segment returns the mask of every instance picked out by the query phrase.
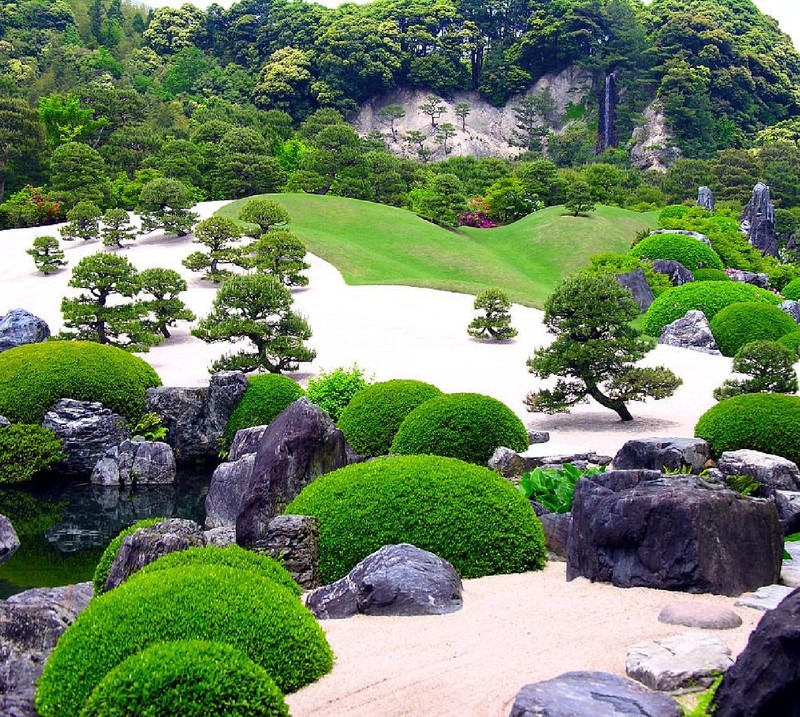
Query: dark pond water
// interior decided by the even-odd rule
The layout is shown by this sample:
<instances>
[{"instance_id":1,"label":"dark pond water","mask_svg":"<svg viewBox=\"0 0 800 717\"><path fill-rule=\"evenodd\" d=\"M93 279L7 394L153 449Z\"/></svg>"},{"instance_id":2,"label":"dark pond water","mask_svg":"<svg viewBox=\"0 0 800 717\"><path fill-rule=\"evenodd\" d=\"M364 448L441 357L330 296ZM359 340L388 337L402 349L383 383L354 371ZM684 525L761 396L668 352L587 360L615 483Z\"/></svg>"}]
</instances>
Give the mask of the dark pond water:
<instances>
[{"instance_id":1,"label":"dark pond water","mask_svg":"<svg viewBox=\"0 0 800 717\"><path fill-rule=\"evenodd\" d=\"M11 560L0 567L0 600L32 587L51 587L91 580L98 559L109 542L124 528L141 519L152 517L178 517L192 519L202 524L205 518L204 503L211 477L210 468L179 472L176 485L144 487L135 490L96 486L86 483L42 483L22 488L0 489L0 512L11 520L22 544Z\"/></svg>"}]
</instances>

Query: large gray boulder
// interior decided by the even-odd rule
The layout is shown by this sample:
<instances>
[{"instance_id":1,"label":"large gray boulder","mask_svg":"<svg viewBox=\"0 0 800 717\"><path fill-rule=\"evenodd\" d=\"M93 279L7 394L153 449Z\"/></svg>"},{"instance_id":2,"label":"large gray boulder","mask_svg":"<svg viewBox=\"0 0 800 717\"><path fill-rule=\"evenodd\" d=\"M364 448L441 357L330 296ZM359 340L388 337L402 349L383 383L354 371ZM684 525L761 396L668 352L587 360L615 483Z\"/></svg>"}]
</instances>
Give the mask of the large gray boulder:
<instances>
[{"instance_id":1,"label":"large gray boulder","mask_svg":"<svg viewBox=\"0 0 800 717\"><path fill-rule=\"evenodd\" d=\"M242 429L237 431L233 439L227 458L228 461L236 461L248 454L255 454L267 428L265 425Z\"/></svg>"},{"instance_id":2,"label":"large gray boulder","mask_svg":"<svg viewBox=\"0 0 800 717\"><path fill-rule=\"evenodd\" d=\"M755 186L750 200L744 209L740 219L742 231L748 235L748 241L764 255L777 257L777 235L775 227L775 209L770 197L769 187L763 183L759 182Z\"/></svg>"},{"instance_id":3,"label":"large gray boulder","mask_svg":"<svg viewBox=\"0 0 800 717\"><path fill-rule=\"evenodd\" d=\"M749 284L765 289L769 288L770 282L769 275L765 273L759 273L742 270L729 269L727 273L732 281Z\"/></svg>"},{"instance_id":4,"label":"large gray boulder","mask_svg":"<svg viewBox=\"0 0 800 717\"><path fill-rule=\"evenodd\" d=\"M766 613L750 636L748 643L735 662L726 672L712 702L715 717L798 717L800 713L800 600L800 589L796 589L774 609Z\"/></svg>"},{"instance_id":5,"label":"large gray boulder","mask_svg":"<svg viewBox=\"0 0 800 717\"><path fill-rule=\"evenodd\" d=\"M191 547L202 547L206 544L202 527L190 520L173 518L162 521L146 528L142 528L127 536L123 540L118 553L110 569L105 585L105 591L111 590L119 585L135 572L168 553L185 550Z\"/></svg>"},{"instance_id":6,"label":"large gray boulder","mask_svg":"<svg viewBox=\"0 0 800 717\"><path fill-rule=\"evenodd\" d=\"M44 666L58 639L88 604L92 597L92 583L83 583L73 586L31 589L15 595L0 603L0 713L6 717L35 717L34 701L36 685Z\"/></svg>"},{"instance_id":7,"label":"large gray boulder","mask_svg":"<svg viewBox=\"0 0 800 717\"><path fill-rule=\"evenodd\" d=\"M684 711L672 697L654 692L638 683L607 673L582 671L565 673L555 678L523 687L517 695L509 715L516 717L682 717Z\"/></svg>"},{"instance_id":8,"label":"large gray boulder","mask_svg":"<svg viewBox=\"0 0 800 717\"><path fill-rule=\"evenodd\" d=\"M231 414L247 388L247 378L241 371L214 373L207 388L156 387L148 389L146 395L147 410L159 415L167 428L166 442L172 447L177 463L192 462L216 459L220 448L219 443Z\"/></svg>"},{"instance_id":9,"label":"large gray boulder","mask_svg":"<svg viewBox=\"0 0 800 717\"><path fill-rule=\"evenodd\" d=\"M800 305L797 301L789 300L785 300L778 305L778 308L787 313L800 325Z\"/></svg>"},{"instance_id":10,"label":"large gray boulder","mask_svg":"<svg viewBox=\"0 0 800 717\"><path fill-rule=\"evenodd\" d=\"M553 559L563 562L567 556L569 537L571 531L572 519L571 513L546 513L540 514L537 512L544 534L546 546Z\"/></svg>"},{"instance_id":11,"label":"large gray boulder","mask_svg":"<svg viewBox=\"0 0 800 717\"><path fill-rule=\"evenodd\" d=\"M0 352L26 344L42 342L48 339L51 334L48 324L42 319L22 309L18 308L10 311L0 318Z\"/></svg>"},{"instance_id":12,"label":"large gray boulder","mask_svg":"<svg viewBox=\"0 0 800 717\"><path fill-rule=\"evenodd\" d=\"M685 316L665 326L662 330L658 343L661 344L694 350L715 355L720 355L717 343L711 331L709 323L704 313L698 310L690 310Z\"/></svg>"},{"instance_id":13,"label":"large gray boulder","mask_svg":"<svg viewBox=\"0 0 800 717\"><path fill-rule=\"evenodd\" d=\"M701 242L710 247L712 246L710 239L702 233L688 230L670 229L662 229L658 230L650 231L650 235L672 234L683 235Z\"/></svg>"},{"instance_id":14,"label":"large gray boulder","mask_svg":"<svg viewBox=\"0 0 800 717\"><path fill-rule=\"evenodd\" d=\"M772 495L776 490L789 491L800 491L800 470L795 463L783 457L747 449L723 452L719 459L717 468L725 477L735 475L745 475L753 477L761 484L764 495Z\"/></svg>"},{"instance_id":15,"label":"large gray boulder","mask_svg":"<svg viewBox=\"0 0 800 717\"><path fill-rule=\"evenodd\" d=\"M693 273L680 262L673 260L658 259L653 262L653 272L667 275L674 286L678 286L693 282L694 278Z\"/></svg>"},{"instance_id":16,"label":"large gray boulder","mask_svg":"<svg viewBox=\"0 0 800 717\"><path fill-rule=\"evenodd\" d=\"M710 447L705 440L696 438L655 437L651 438L630 439L622 446L613 459L613 466L617 470L643 469L661 471L673 471L689 469L694 473L700 473L711 458Z\"/></svg>"},{"instance_id":17,"label":"large gray boulder","mask_svg":"<svg viewBox=\"0 0 800 717\"><path fill-rule=\"evenodd\" d=\"M610 582L619 587L648 587L697 593L714 593L732 596L777 582L780 576L783 540L782 531L774 504L766 500L747 498L734 491L711 485L696 476L666 476L656 471L639 470L615 471L580 479L575 490L572 511L572 527L568 543L567 580L584 577L593 581Z\"/></svg>"},{"instance_id":18,"label":"large gray boulder","mask_svg":"<svg viewBox=\"0 0 800 717\"><path fill-rule=\"evenodd\" d=\"M392 616L437 615L454 612L462 608L462 586L460 578L450 563L434 554L409 544L397 544L383 547L360 562L342 579L309 594L306 605L317 618L345 618L357 614Z\"/></svg>"},{"instance_id":19,"label":"large gray boulder","mask_svg":"<svg viewBox=\"0 0 800 717\"><path fill-rule=\"evenodd\" d=\"M343 433L336 428L327 413L304 397L293 403L273 420L263 435L257 451L249 488L236 521L237 541L240 545L249 545L259 540L272 518L281 513L303 488L319 476L347 465L346 442Z\"/></svg>"},{"instance_id":20,"label":"large gray boulder","mask_svg":"<svg viewBox=\"0 0 800 717\"><path fill-rule=\"evenodd\" d=\"M101 403L79 401L71 399L61 399L52 410L45 414L43 426L53 431L58 438L62 439L62 449L67 458L58 465L66 473L90 476L98 462L110 450L130 438L130 434L127 421L121 416L104 407Z\"/></svg>"},{"instance_id":21,"label":"large gray boulder","mask_svg":"<svg viewBox=\"0 0 800 717\"><path fill-rule=\"evenodd\" d=\"M104 485L139 486L146 485L160 485L174 483L176 475L176 465L174 455L170 446L164 442L137 440L125 440L118 446L112 447L94 467L90 479L93 484Z\"/></svg>"},{"instance_id":22,"label":"large gray boulder","mask_svg":"<svg viewBox=\"0 0 800 717\"><path fill-rule=\"evenodd\" d=\"M312 589L319 586L319 574L318 530L316 520L313 516L281 515L275 517L270 521L257 541L246 546L267 554L280 561L296 582L305 589Z\"/></svg>"},{"instance_id":23,"label":"large gray boulder","mask_svg":"<svg viewBox=\"0 0 800 717\"><path fill-rule=\"evenodd\" d=\"M242 510L244 502L251 485L256 456L255 453L246 453L236 460L222 463L214 470L205 502L206 515L205 524L207 528L228 527L235 527L237 517Z\"/></svg>"},{"instance_id":24,"label":"large gray boulder","mask_svg":"<svg viewBox=\"0 0 800 717\"><path fill-rule=\"evenodd\" d=\"M699 186L698 193L697 205L702 208L708 210L706 211L714 212L715 208L715 200L711 189L706 186Z\"/></svg>"},{"instance_id":25,"label":"large gray boulder","mask_svg":"<svg viewBox=\"0 0 800 717\"><path fill-rule=\"evenodd\" d=\"M0 515L0 565L11 559L20 545L19 539L10 520L5 515Z\"/></svg>"},{"instance_id":26,"label":"large gray boulder","mask_svg":"<svg viewBox=\"0 0 800 717\"><path fill-rule=\"evenodd\" d=\"M634 300L639 306L644 313L653 302L655 298L648 284L643 271L641 267L637 267L634 271L621 274L615 274L614 277L620 285L629 290Z\"/></svg>"}]
</instances>

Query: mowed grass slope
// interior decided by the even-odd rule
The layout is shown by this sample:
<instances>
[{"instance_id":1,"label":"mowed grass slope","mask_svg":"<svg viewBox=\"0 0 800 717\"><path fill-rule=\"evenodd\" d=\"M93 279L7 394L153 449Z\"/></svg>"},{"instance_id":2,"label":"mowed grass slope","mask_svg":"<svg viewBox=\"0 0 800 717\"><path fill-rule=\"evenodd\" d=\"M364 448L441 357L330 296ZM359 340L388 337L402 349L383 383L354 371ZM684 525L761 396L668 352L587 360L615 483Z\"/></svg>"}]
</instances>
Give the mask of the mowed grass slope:
<instances>
[{"instance_id":1,"label":"mowed grass slope","mask_svg":"<svg viewBox=\"0 0 800 717\"><path fill-rule=\"evenodd\" d=\"M563 216L563 207L551 207L531 215L511 225L488 230L468 228L450 231L423 220L408 210L339 197L298 194L264 195L285 206L291 217L291 230L301 238L309 250L334 265L350 285L383 284L415 286L473 294L491 287L501 287L515 303L540 308L560 279L589 264L590 256L607 252L627 252L637 232L656 225L656 213L641 214L614 207L601 207L586 217ZM235 219L245 198L225 205L217 213Z\"/></svg>"}]
</instances>

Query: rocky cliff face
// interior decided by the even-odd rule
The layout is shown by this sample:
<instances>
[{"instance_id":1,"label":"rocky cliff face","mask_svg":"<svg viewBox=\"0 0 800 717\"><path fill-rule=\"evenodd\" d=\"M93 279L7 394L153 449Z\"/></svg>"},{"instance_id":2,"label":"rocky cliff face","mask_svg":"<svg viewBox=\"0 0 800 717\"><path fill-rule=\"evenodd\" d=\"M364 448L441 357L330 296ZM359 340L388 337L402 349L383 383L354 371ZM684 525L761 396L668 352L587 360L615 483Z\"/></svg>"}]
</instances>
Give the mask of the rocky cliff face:
<instances>
[{"instance_id":1,"label":"rocky cliff face","mask_svg":"<svg viewBox=\"0 0 800 717\"><path fill-rule=\"evenodd\" d=\"M669 167L681 154L680 149L674 146L672 138L669 133L663 109L658 101L652 101L644 111L644 123L634 129L631 140L630 154L633 165L642 170L652 170L666 172Z\"/></svg>"}]
</instances>

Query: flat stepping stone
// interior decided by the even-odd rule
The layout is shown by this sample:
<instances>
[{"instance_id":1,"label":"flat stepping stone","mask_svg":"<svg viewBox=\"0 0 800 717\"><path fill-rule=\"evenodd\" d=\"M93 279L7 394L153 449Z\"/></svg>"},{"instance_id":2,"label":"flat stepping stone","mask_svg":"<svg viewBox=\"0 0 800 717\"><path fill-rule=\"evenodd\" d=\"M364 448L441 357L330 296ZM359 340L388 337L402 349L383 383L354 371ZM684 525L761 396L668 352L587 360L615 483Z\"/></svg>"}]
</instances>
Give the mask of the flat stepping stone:
<instances>
[{"instance_id":1,"label":"flat stepping stone","mask_svg":"<svg viewBox=\"0 0 800 717\"><path fill-rule=\"evenodd\" d=\"M703 633L687 633L641 644L631 647L626 657L626 673L631 678L654 690L666 692L688 689L701 689L710 686L717 676L733 664L730 649L718 637Z\"/></svg>"},{"instance_id":2,"label":"flat stepping stone","mask_svg":"<svg viewBox=\"0 0 800 717\"><path fill-rule=\"evenodd\" d=\"M793 588L800 587L800 565L787 565L785 564L781 571L781 584L788 587Z\"/></svg>"},{"instance_id":3,"label":"flat stepping stone","mask_svg":"<svg viewBox=\"0 0 800 717\"><path fill-rule=\"evenodd\" d=\"M787 596L793 591L793 588L778 584L761 587L755 592L742 595L734 604L738 606L748 607L763 611L768 611L774 609Z\"/></svg>"},{"instance_id":4,"label":"flat stepping stone","mask_svg":"<svg viewBox=\"0 0 800 717\"><path fill-rule=\"evenodd\" d=\"M742 625L742 619L738 614L727 608L707 603L683 602L679 603L673 603L664 607L658 617L660 622L668 624L680 625L688 627L714 630L731 629L736 628Z\"/></svg>"}]
</instances>

